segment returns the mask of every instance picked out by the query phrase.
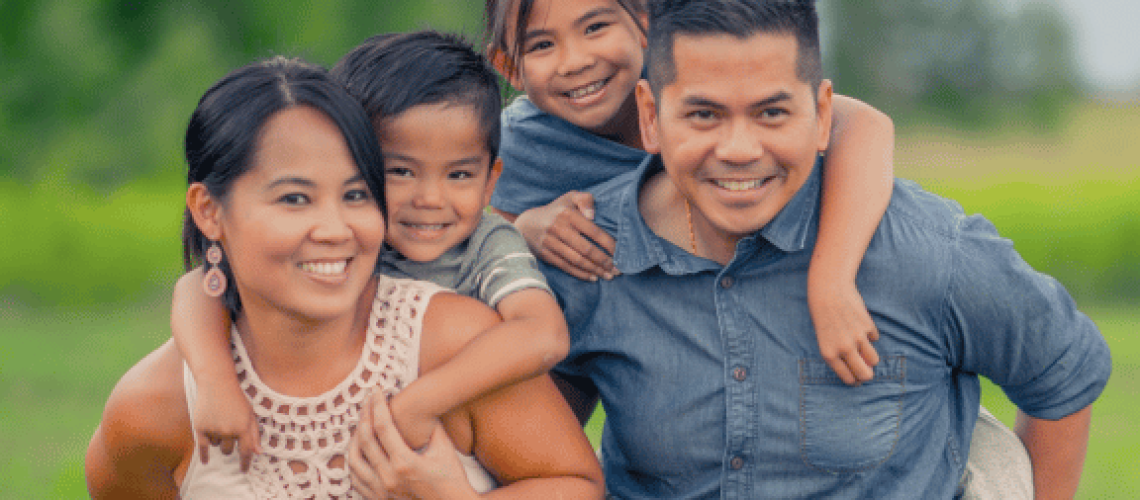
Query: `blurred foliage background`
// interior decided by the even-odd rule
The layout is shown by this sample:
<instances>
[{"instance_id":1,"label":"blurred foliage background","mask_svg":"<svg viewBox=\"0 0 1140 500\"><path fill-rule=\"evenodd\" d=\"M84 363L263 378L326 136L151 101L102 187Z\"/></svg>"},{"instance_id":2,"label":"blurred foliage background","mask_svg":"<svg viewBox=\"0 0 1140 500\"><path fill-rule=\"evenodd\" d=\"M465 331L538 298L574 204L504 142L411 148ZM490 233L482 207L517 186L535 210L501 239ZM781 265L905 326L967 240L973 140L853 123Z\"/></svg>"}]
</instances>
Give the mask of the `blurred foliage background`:
<instances>
[{"instance_id":1,"label":"blurred foliage background","mask_svg":"<svg viewBox=\"0 0 1140 500\"><path fill-rule=\"evenodd\" d=\"M82 454L111 386L130 365L167 338L168 290L181 271L179 232L185 183L181 149L185 124L202 91L231 69L274 54L298 55L327 66L355 44L376 33L430 27L481 38L481 3L468 0L190 1L0 0L0 498L83 497ZM1094 432L1082 498L1140 498L1139 473L1140 431L1123 431L1140 386L1137 300L1140 296L1140 145L1140 91L1105 99L1077 73L1068 21L1050 0L820 0L825 30L825 65L839 92L860 98L892 115L898 128L897 173L962 202L967 211L987 214L1033 266L1060 279L1101 325L1115 352L1115 372ZM1012 413L991 390L985 403L1009 423Z\"/></svg>"}]
</instances>

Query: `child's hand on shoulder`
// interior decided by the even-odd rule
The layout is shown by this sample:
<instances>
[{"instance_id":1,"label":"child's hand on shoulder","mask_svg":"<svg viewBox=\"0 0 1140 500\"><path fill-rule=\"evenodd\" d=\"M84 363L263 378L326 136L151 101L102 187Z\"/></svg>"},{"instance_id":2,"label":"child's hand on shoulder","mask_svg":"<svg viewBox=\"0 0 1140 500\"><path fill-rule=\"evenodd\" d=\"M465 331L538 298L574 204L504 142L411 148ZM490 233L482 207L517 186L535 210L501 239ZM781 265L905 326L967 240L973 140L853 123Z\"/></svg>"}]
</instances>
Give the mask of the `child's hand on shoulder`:
<instances>
[{"instance_id":1,"label":"child's hand on shoulder","mask_svg":"<svg viewBox=\"0 0 1140 500\"><path fill-rule=\"evenodd\" d=\"M610 235L593 223L594 211L593 196L588 193L572 191L561 196L546 206L533 208L524 212L515 220L515 224L526 240L532 252L540 259L579 279L593 281L599 278L611 279L618 274L611 257L615 249L616 242Z\"/></svg>"},{"instance_id":2,"label":"child's hand on shoulder","mask_svg":"<svg viewBox=\"0 0 1140 500\"><path fill-rule=\"evenodd\" d=\"M879 363L879 355L871 343L879 340L879 334L854 283L830 283L826 286L808 286L808 303L822 357L847 385L858 385L873 379L873 367Z\"/></svg>"},{"instance_id":3,"label":"child's hand on shoulder","mask_svg":"<svg viewBox=\"0 0 1140 500\"><path fill-rule=\"evenodd\" d=\"M236 450L240 453L242 471L248 470L253 454L261 453L260 434L256 416L248 400L237 386L229 384L199 384L198 394L193 413L193 424L202 463L208 463L211 446L219 448L223 454L228 455Z\"/></svg>"}]
</instances>

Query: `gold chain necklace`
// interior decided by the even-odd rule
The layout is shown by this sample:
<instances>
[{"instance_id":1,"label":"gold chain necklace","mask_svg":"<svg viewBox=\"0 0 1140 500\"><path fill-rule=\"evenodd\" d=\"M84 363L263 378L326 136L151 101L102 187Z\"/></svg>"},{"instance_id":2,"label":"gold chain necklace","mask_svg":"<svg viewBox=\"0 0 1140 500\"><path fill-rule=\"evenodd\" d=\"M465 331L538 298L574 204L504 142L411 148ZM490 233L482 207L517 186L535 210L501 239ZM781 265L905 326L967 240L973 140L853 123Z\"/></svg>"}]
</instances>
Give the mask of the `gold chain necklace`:
<instances>
[{"instance_id":1,"label":"gold chain necklace","mask_svg":"<svg viewBox=\"0 0 1140 500\"><path fill-rule=\"evenodd\" d=\"M693 255L697 255L697 247L695 233L692 218L691 208L689 200L683 197L686 212L690 242Z\"/></svg>"}]
</instances>

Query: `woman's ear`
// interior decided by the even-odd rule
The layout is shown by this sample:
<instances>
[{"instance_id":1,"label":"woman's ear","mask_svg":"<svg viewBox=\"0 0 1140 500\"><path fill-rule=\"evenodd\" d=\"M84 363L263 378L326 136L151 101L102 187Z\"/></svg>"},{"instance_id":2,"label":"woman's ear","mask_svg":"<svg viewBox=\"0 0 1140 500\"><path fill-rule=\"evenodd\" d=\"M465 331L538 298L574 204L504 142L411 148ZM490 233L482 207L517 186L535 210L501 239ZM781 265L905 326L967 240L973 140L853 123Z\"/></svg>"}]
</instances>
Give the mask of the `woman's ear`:
<instances>
[{"instance_id":1,"label":"woman's ear","mask_svg":"<svg viewBox=\"0 0 1140 500\"><path fill-rule=\"evenodd\" d=\"M220 220L222 208L219 200L210 194L207 188L201 183L192 183L188 189L186 195L186 205L196 225L205 237L211 240L219 240L222 235Z\"/></svg>"}]
</instances>

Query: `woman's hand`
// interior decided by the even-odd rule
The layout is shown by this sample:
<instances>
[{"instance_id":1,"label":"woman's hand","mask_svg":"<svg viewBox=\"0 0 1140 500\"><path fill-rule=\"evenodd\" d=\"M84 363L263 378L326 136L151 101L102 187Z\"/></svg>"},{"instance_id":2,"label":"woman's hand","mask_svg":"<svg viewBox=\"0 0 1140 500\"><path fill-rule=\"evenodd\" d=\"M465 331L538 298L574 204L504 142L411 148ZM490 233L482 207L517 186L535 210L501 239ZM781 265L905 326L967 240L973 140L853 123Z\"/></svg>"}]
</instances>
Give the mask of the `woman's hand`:
<instances>
[{"instance_id":1,"label":"woman's hand","mask_svg":"<svg viewBox=\"0 0 1140 500\"><path fill-rule=\"evenodd\" d=\"M478 498L478 494L471 488L457 452L442 426L437 422L426 447L417 452L407 446L393 422L386 397L377 394L363 405L359 424L351 442L347 457L353 488L366 497L372 499L403 498Z\"/></svg>"},{"instance_id":2,"label":"woman's hand","mask_svg":"<svg viewBox=\"0 0 1140 500\"><path fill-rule=\"evenodd\" d=\"M592 194L572 191L561 196L546 206L533 208L520 214L514 224L522 234L531 250L538 258L579 279L593 281L601 277L609 279L618 274L611 257L615 248L615 240L610 235L593 223L594 211Z\"/></svg>"},{"instance_id":3,"label":"woman's hand","mask_svg":"<svg viewBox=\"0 0 1140 500\"><path fill-rule=\"evenodd\" d=\"M203 465L208 463L210 446L220 447L222 453L228 455L236 448L241 456L241 471L247 471L253 455L261 452L260 443L260 434L256 417L249 402L238 386L227 383L205 383L198 386L198 394L193 412L193 423L196 441Z\"/></svg>"}]
</instances>

